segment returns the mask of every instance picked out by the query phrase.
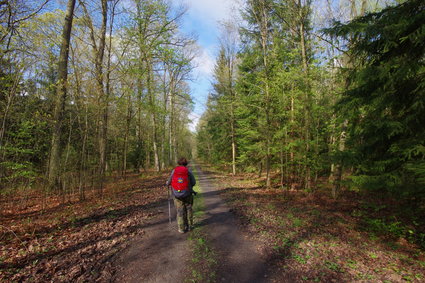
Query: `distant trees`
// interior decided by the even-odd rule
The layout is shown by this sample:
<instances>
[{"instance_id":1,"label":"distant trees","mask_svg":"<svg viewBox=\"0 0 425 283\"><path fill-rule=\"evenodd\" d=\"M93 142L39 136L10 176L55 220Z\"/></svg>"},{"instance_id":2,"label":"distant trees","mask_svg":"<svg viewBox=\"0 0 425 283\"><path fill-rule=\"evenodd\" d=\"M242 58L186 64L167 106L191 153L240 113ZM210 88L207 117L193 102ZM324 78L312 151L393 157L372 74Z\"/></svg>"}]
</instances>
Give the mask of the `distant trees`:
<instances>
[{"instance_id":1,"label":"distant trees","mask_svg":"<svg viewBox=\"0 0 425 283\"><path fill-rule=\"evenodd\" d=\"M53 189L64 193L78 190L82 199L87 188L101 189L104 178L113 173L125 176L129 168L137 171L153 167L157 170L174 163L178 155L191 156L192 133L187 129L192 103L186 81L190 78L191 62L196 51L193 39L180 33L178 21L185 12L184 7L172 7L169 2L160 0L122 2L118 0L77 1L69 0L67 9L48 12L42 8L51 7L47 1L36 1L30 5L20 1L9 1L0 4L1 30L0 113L0 189L13 192L16 188L42 182L45 176ZM10 22L11 12L18 21Z\"/></svg>"},{"instance_id":2,"label":"distant trees","mask_svg":"<svg viewBox=\"0 0 425 283\"><path fill-rule=\"evenodd\" d=\"M228 165L231 161L230 143L235 140L236 166L242 171L265 173L265 186L280 185L285 188L302 188L309 191L314 189L320 178L331 181L333 194L336 198L340 185L348 183L345 177L350 176L351 185L357 188L377 189L385 191L423 192L423 130L419 125L423 125L423 31L424 4L414 0L374 13L366 14L372 10L380 10L379 6L385 6L386 2L349 1L346 10L334 11L335 7L329 4L326 12L331 17L336 13L345 24L337 23L325 33L315 25L330 26L331 21L318 21L325 15L315 9L312 1L261 0L245 2L239 33L241 40L236 60L237 68L229 81L224 75L226 68L226 51L221 47L217 58L213 86L214 90L210 95L206 111L201 119L198 130L199 155L204 159ZM232 86L233 96L229 96L228 85Z\"/></svg>"},{"instance_id":3,"label":"distant trees","mask_svg":"<svg viewBox=\"0 0 425 283\"><path fill-rule=\"evenodd\" d=\"M238 69L235 68L233 79L235 103L232 110L226 113L234 113L234 135L227 131L228 135L235 137L236 164L248 171L258 170L259 174L265 169L267 187L272 186L272 173L279 168L281 184L293 187L297 184L306 188L310 187L312 175L317 173L317 168L312 161L319 150L314 147L317 136L312 132L316 128L313 110L313 87L310 79L314 74L311 66L312 62L309 20L310 11L309 2L298 3L266 0L262 1L247 1L243 14L245 22L240 32L241 40L241 49L238 55ZM211 103L200 126L213 125L212 112L218 111L222 106ZM215 92L221 93L216 87L224 85L217 76L224 57L222 50L217 60ZM197 138L204 140L202 128ZM210 98L210 103L215 100L215 93ZM217 104L223 104L222 98ZM212 140L213 144L221 141ZM216 115L223 119L224 115Z\"/></svg>"},{"instance_id":4,"label":"distant trees","mask_svg":"<svg viewBox=\"0 0 425 283\"><path fill-rule=\"evenodd\" d=\"M232 173L236 175L236 110L237 106L236 85L237 63L238 65L237 52L239 37L237 33L237 26L233 23L223 23L219 54L214 71L214 80L213 84L214 92L210 95L208 103L209 108L204 115L200 122L198 129L198 148L199 154L211 162L215 160L219 160L227 164L231 165Z\"/></svg>"},{"instance_id":5,"label":"distant trees","mask_svg":"<svg viewBox=\"0 0 425 283\"><path fill-rule=\"evenodd\" d=\"M349 122L347 126L347 146L350 150L344 154L349 166L354 166L354 175L352 179L357 186L365 189L389 192L423 198L425 193L425 133L423 125L425 125L425 107L424 70L425 36L424 32L425 8L423 1L411 0L397 6L387 8L377 13L371 13L346 24L338 23L327 32L350 43L348 51L351 66L348 70L348 85L337 105L338 115L346 118Z\"/></svg>"}]
</instances>

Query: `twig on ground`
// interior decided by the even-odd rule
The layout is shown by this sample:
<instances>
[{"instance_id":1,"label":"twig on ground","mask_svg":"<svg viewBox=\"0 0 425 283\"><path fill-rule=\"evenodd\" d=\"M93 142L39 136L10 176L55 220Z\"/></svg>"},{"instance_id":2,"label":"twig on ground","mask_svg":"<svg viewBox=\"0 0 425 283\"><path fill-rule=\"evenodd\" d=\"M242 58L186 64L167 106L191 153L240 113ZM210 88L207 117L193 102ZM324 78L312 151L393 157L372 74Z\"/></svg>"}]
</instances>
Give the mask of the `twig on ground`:
<instances>
[{"instance_id":1,"label":"twig on ground","mask_svg":"<svg viewBox=\"0 0 425 283\"><path fill-rule=\"evenodd\" d=\"M0 225L0 227L10 232L20 241L22 246L24 246L27 251L29 251L28 248L21 239L17 236L15 232L9 228L2 225Z\"/></svg>"}]
</instances>

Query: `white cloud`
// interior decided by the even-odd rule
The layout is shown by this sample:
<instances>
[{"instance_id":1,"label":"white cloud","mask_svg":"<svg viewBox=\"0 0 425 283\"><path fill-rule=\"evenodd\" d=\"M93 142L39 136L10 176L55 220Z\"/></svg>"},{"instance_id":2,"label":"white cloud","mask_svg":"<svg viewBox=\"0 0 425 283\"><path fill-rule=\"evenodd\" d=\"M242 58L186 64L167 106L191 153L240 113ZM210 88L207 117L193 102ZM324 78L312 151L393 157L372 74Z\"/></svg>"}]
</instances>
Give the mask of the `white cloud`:
<instances>
[{"instance_id":1,"label":"white cloud","mask_svg":"<svg viewBox=\"0 0 425 283\"><path fill-rule=\"evenodd\" d=\"M195 72L196 76L207 77L211 77L212 75L215 63L215 58L209 53L211 53L210 49L199 47L199 55L194 58L194 60Z\"/></svg>"},{"instance_id":2,"label":"white cloud","mask_svg":"<svg viewBox=\"0 0 425 283\"><path fill-rule=\"evenodd\" d=\"M215 62L216 54L218 50L220 32L219 27L221 22L225 22L238 18L239 6L240 0L176 0L184 3L188 8L183 27L183 31L189 34L196 34L198 39L198 50L197 55L193 61L194 66L193 75L194 80L190 84L192 95L195 101L194 111L189 116L192 122L189 125L189 129L194 133L201 114L205 109L207 98L211 88L211 84Z\"/></svg>"},{"instance_id":3,"label":"white cloud","mask_svg":"<svg viewBox=\"0 0 425 283\"><path fill-rule=\"evenodd\" d=\"M196 127L199 121L200 117L200 115L195 113L196 112L192 112L189 114L189 118L191 121L191 123L189 123L189 130L192 132L196 132Z\"/></svg>"},{"instance_id":4,"label":"white cloud","mask_svg":"<svg viewBox=\"0 0 425 283\"><path fill-rule=\"evenodd\" d=\"M189 13L196 16L201 18L206 21L212 22L214 24L225 19L229 19L232 15L233 12L236 5L236 0L184 0L184 3L187 3L189 7Z\"/></svg>"}]
</instances>

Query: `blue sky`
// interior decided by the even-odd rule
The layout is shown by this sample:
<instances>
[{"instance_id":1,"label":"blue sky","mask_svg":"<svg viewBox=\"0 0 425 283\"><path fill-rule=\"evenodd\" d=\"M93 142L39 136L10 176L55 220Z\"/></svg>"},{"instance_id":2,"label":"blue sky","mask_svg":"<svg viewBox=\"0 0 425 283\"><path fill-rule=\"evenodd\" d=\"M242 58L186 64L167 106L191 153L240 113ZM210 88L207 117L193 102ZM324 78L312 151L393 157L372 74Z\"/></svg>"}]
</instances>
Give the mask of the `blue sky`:
<instances>
[{"instance_id":1,"label":"blue sky","mask_svg":"<svg viewBox=\"0 0 425 283\"><path fill-rule=\"evenodd\" d=\"M182 30L184 33L191 34L193 33L197 35L198 43L200 50L198 55L194 61L196 67L193 72L193 80L190 84L193 99L195 103L194 109L190 116L192 120L190 127L191 131L195 131L196 125L200 117L204 111L209 91L211 90L212 73L214 66L216 54L218 53L220 29L220 22L227 21L234 16L237 6L235 0L183 0L182 2L188 6L188 11L183 20L182 25Z\"/></svg>"}]
</instances>

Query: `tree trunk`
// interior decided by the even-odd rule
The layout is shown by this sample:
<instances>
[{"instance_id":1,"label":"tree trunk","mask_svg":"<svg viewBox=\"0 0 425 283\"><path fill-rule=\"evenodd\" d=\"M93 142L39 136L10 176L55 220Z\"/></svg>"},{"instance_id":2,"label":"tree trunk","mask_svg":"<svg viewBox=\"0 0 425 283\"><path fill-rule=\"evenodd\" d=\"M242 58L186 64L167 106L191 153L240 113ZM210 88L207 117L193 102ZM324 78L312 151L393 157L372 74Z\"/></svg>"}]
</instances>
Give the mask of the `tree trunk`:
<instances>
[{"instance_id":1,"label":"tree trunk","mask_svg":"<svg viewBox=\"0 0 425 283\"><path fill-rule=\"evenodd\" d=\"M335 167L335 174L334 183L332 191L332 194L333 198L336 198L338 193L340 189L342 179L343 163L341 160ZM348 125L348 120L345 120L342 126L341 133L339 139L339 143L338 148L339 152L343 152L345 149L346 133L346 129Z\"/></svg>"},{"instance_id":2,"label":"tree trunk","mask_svg":"<svg viewBox=\"0 0 425 283\"><path fill-rule=\"evenodd\" d=\"M290 147L290 154L289 152L290 160L290 185L292 191L295 187L295 163L294 165L295 157L294 150L292 144ZM295 121L295 112L294 105L295 101L293 93L291 96L290 116L290 123L291 127L290 136L290 143L292 143L294 139L294 129L293 129Z\"/></svg>"},{"instance_id":3,"label":"tree trunk","mask_svg":"<svg viewBox=\"0 0 425 283\"><path fill-rule=\"evenodd\" d=\"M175 148L174 143L174 132L173 128L174 124L174 99L175 101L174 89L172 86L170 89L170 103L169 107L170 111L169 132L169 160L170 164L174 165L176 161L176 157L174 151Z\"/></svg>"},{"instance_id":4,"label":"tree trunk","mask_svg":"<svg viewBox=\"0 0 425 283\"><path fill-rule=\"evenodd\" d=\"M263 62L264 69L265 83L264 87L265 101L265 106L266 124L265 126L266 130L265 134L266 150L265 163L266 161L266 187L269 188L271 187L271 178L270 174L271 166L271 148L270 125L271 121L270 116L270 95L269 88L268 65L268 53L269 21L268 17L266 4L264 0L261 1L261 7L259 13L262 15L256 15L257 21L260 26L261 41Z\"/></svg>"},{"instance_id":5,"label":"tree trunk","mask_svg":"<svg viewBox=\"0 0 425 283\"><path fill-rule=\"evenodd\" d=\"M233 119L231 123L232 139L232 173L234 177L236 174L236 150L235 133L234 126L234 122Z\"/></svg>"},{"instance_id":6,"label":"tree trunk","mask_svg":"<svg viewBox=\"0 0 425 283\"><path fill-rule=\"evenodd\" d=\"M231 114L230 112L231 120L231 135L232 159L232 173L234 177L236 174L236 146L235 127L234 109L234 105L233 96L232 94L231 109Z\"/></svg>"},{"instance_id":7,"label":"tree trunk","mask_svg":"<svg viewBox=\"0 0 425 283\"><path fill-rule=\"evenodd\" d=\"M101 35L99 43L99 47L97 51L96 63L96 67L97 79L99 95L100 95L101 115L99 128L100 132L99 137L99 174L101 179L100 190L102 191L103 187L103 183L106 170L107 137L107 133L108 111L108 97L110 90L109 81L108 86L105 93L104 86L103 65L103 61L106 42L106 35L107 13L107 0L102 0L102 18ZM107 70L107 75L109 78L109 70Z\"/></svg>"},{"instance_id":8,"label":"tree trunk","mask_svg":"<svg viewBox=\"0 0 425 283\"><path fill-rule=\"evenodd\" d=\"M65 21L63 29L61 46L58 67L57 93L54 114L54 123L52 136L51 147L48 170L48 179L50 187L55 187L58 185L59 177L61 171L60 164L60 158L62 151L61 141L62 137L62 122L63 118L67 92L68 59L73 16L76 0L69 0L67 6Z\"/></svg>"},{"instance_id":9,"label":"tree trunk","mask_svg":"<svg viewBox=\"0 0 425 283\"><path fill-rule=\"evenodd\" d=\"M84 2L80 2L87 17L87 24L90 30L90 36L92 43L95 59L95 64L96 84L99 97L98 99L100 107L99 112L99 133L98 137L99 153L99 165L98 171L100 178L99 190L102 191L103 185L103 180L106 169L106 157L107 135L107 121L108 117L107 106L107 93L105 93L104 86L103 61L104 57L106 41L107 15L107 0L101 0L102 10L102 23L100 31L100 38L98 44L96 42L95 30L91 19Z\"/></svg>"},{"instance_id":10,"label":"tree trunk","mask_svg":"<svg viewBox=\"0 0 425 283\"><path fill-rule=\"evenodd\" d=\"M300 43L302 61L303 71L305 75L305 79L307 80L307 87L308 85L308 70L307 51L305 35L305 30L303 8L301 1L302 0L298 0L299 17ZM310 116L311 106L310 89L308 86L305 92L305 101L306 105L305 110L305 152L305 157L308 162L308 157L310 149ZM304 188L308 190L311 188L311 165L305 162L304 169Z\"/></svg>"},{"instance_id":11,"label":"tree trunk","mask_svg":"<svg viewBox=\"0 0 425 283\"><path fill-rule=\"evenodd\" d=\"M127 166L128 143L129 137L130 125L132 116L131 99L131 95L129 91L127 98L127 111L125 129L124 145L123 154L123 166L122 164L123 170L123 174L124 178L126 178Z\"/></svg>"},{"instance_id":12,"label":"tree trunk","mask_svg":"<svg viewBox=\"0 0 425 283\"><path fill-rule=\"evenodd\" d=\"M147 87L148 95L150 106L150 111L152 115L152 131L153 137L152 135L154 159L154 164L155 170L159 172L161 170L160 165L159 159L158 140L157 126L156 106L155 99L152 87L152 69L151 71L152 63L150 59L147 62Z\"/></svg>"},{"instance_id":13,"label":"tree trunk","mask_svg":"<svg viewBox=\"0 0 425 283\"><path fill-rule=\"evenodd\" d=\"M117 1L112 4L110 23L109 28L109 41L107 49L108 53L107 57L106 76L106 90L104 102L103 121L103 126L102 135L103 143L105 144L104 149L104 160L105 164L104 167L104 171L106 170L107 150L107 136L108 130L109 108L109 100L111 96L111 86L110 82L111 68L112 46L112 41L113 35L112 37L114 22L115 12L115 8L118 1ZM105 25L105 31L106 29L107 5L107 0L103 0L102 3L103 14Z\"/></svg>"}]
</instances>

